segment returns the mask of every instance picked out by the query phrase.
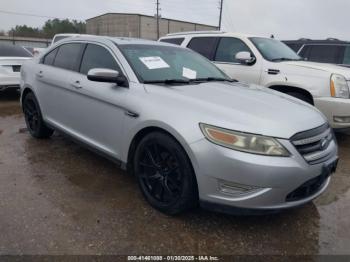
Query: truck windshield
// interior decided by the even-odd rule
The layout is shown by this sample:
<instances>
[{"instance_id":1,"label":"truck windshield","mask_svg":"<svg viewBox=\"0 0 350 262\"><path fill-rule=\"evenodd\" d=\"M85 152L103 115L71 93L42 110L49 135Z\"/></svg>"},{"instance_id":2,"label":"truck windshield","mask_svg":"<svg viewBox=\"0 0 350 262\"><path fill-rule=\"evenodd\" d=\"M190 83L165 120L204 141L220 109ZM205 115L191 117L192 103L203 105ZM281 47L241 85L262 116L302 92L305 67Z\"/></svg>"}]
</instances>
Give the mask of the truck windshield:
<instances>
[{"instance_id":1,"label":"truck windshield","mask_svg":"<svg viewBox=\"0 0 350 262\"><path fill-rule=\"evenodd\" d=\"M118 45L118 46L138 77L140 82L147 83L181 84L185 84L196 81L233 81L208 60L200 55L188 49L177 47L156 45L130 44L126 44L124 45Z\"/></svg>"},{"instance_id":2,"label":"truck windshield","mask_svg":"<svg viewBox=\"0 0 350 262\"><path fill-rule=\"evenodd\" d=\"M302 60L293 50L283 43L277 40L268 38L256 37L249 38L255 46L260 52L265 59L271 61L275 62L288 61Z\"/></svg>"}]
</instances>

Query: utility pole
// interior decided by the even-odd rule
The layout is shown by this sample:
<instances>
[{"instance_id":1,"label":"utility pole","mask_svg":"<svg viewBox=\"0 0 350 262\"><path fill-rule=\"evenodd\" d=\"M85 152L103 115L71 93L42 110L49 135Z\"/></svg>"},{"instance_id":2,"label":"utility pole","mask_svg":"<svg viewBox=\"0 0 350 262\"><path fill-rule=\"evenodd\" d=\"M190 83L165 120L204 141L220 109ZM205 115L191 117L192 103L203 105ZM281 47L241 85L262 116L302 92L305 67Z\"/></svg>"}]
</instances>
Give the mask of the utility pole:
<instances>
[{"instance_id":1,"label":"utility pole","mask_svg":"<svg viewBox=\"0 0 350 262\"><path fill-rule=\"evenodd\" d=\"M225 0L220 0L220 9L219 24L219 30L221 30L222 19L223 5L223 1Z\"/></svg>"},{"instance_id":2,"label":"utility pole","mask_svg":"<svg viewBox=\"0 0 350 262\"><path fill-rule=\"evenodd\" d=\"M160 16L159 12L160 10L159 6L160 6L159 0L157 0L156 4L157 8L156 17L157 21L156 19L157 23L157 40L159 39L160 35Z\"/></svg>"}]
</instances>

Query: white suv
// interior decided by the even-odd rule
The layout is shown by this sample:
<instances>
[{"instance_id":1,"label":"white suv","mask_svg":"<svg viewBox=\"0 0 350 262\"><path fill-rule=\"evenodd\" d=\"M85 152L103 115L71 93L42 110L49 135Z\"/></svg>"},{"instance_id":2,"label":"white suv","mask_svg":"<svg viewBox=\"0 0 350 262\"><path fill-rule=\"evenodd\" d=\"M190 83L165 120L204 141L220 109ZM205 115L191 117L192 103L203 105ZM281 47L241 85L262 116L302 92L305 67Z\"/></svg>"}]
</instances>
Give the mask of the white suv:
<instances>
[{"instance_id":1,"label":"white suv","mask_svg":"<svg viewBox=\"0 0 350 262\"><path fill-rule=\"evenodd\" d=\"M186 33L170 34L160 39L161 42L165 42L172 43L187 47L203 55L213 62L231 77L243 82L255 83L293 96L314 105L326 115L333 128L350 128L350 97L349 93L350 79L350 69L328 64L308 62L303 60L288 47L280 41L268 38L233 33L217 32L190 32Z\"/></svg>"}]
</instances>

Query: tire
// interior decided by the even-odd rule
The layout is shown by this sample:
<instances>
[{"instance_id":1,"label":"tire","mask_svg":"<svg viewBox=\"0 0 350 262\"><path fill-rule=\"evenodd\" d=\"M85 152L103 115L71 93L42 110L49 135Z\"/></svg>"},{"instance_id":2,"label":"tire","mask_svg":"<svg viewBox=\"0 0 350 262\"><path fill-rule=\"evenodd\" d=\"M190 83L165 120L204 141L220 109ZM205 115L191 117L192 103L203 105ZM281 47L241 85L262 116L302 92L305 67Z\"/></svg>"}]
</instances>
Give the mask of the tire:
<instances>
[{"instance_id":1,"label":"tire","mask_svg":"<svg viewBox=\"0 0 350 262\"><path fill-rule=\"evenodd\" d=\"M23 108L26 125L29 132L33 137L39 139L43 139L48 138L52 136L54 132L54 130L46 126L46 125L43 120L40 108L36 98L35 97L33 93L29 93L24 97L23 104Z\"/></svg>"},{"instance_id":2,"label":"tire","mask_svg":"<svg viewBox=\"0 0 350 262\"><path fill-rule=\"evenodd\" d=\"M144 137L137 146L133 160L133 170L139 184L139 186L144 196L151 206L160 211L168 215L175 215L181 213L197 206L198 204L198 194L197 185L193 169L189 159L186 153L179 143L173 137L161 132L153 132Z\"/></svg>"},{"instance_id":3,"label":"tire","mask_svg":"<svg viewBox=\"0 0 350 262\"><path fill-rule=\"evenodd\" d=\"M313 105L313 103L311 99L307 96L301 93L297 92L288 92L285 94L292 96L301 100L312 105Z\"/></svg>"}]
</instances>

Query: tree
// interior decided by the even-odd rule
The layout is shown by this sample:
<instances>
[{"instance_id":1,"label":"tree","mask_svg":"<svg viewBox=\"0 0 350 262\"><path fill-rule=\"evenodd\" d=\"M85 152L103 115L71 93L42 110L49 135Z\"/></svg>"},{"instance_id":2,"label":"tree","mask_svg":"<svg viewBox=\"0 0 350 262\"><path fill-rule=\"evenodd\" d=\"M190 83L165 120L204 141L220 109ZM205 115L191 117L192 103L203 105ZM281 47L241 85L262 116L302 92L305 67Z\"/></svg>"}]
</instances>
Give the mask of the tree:
<instances>
[{"instance_id":1,"label":"tree","mask_svg":"<svg viewBox=\"0 0 350 262\"><path fill-rule=\"evenodd\" d=\"M39 28L35 28L29 27L25 25L19 26L18 25L14 28L13 28L9 31L9 35L28 37L43 37L41 32Z\"/></svg>"},{"instance_id":2,"label":"tree","mask_svg":"<svg viewBox=\"0 0 350 262\"><path fill-rule=\"evenodd\" d=\"M1 30L0 31L0 36L5 36L5 31Z\"/></svg>"},{"instance_id":3,"label":"tree","mask_svg":"<svg viewBox=\"0 0 350 262\"><path fill-rule=\"evenodd\" d=\"M71 21L67 19L63 20L55 19L51 20L48 20L43 27L42 31L44 35L48 38L52 38L55 34L64 33L76 33L81 34L85 33L86 29L86 25L84 22L80 22L76 20Z\"/></svg>"},{"instance_id":4,"label":"tree","mask_svg":"<svg viewBox=\"0 0 350 262\"><path fill-rule=\"evenodd\" d=\"M45 24L42 28L37 28L29 27L25 25L17 26L9 31L9 35L14 36L32 37L41 38L52 38L55 34L64 33L76 33L81 34L85 33L86 29L86 23L81 21L73 20L71 21L67 19L63 20L57 19L47 20Z\"/></svg>"}]
</instances>

